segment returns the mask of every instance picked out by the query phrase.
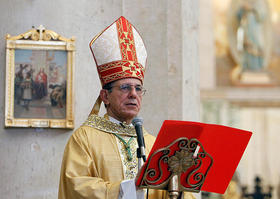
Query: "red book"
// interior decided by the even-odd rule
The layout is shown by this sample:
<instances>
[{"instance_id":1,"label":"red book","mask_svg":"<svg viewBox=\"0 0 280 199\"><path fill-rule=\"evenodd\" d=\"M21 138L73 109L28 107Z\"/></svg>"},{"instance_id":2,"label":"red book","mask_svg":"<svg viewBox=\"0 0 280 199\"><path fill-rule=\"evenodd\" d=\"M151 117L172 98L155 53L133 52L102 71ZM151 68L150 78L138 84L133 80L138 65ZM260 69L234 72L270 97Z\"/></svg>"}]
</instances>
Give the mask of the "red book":
<instances>
[{"instance_id":1,"label":"red book","mask_svg":"<svg viewBox=\"0 0 280 199\"><path fill-rule=\"evenodd\" d=\"M184 121L179 121L165 120L161 128L154 144L147 160L143 167L136 184L151 188L158 188L159 184L164 184L169 178L174 170L167 161L179 151L188 145L189 146L200 146L193 149L192 157L196 155L198 160L195 160L195 164L189 164L187 161L183 167L184 171L180 175L180 182L185 191L191 190L213 192L223 194L225 191L233 175L244 152L252 134L251 132L229 127L218 125ZM146 180L143 184L143 177L146 176ZM176 156L180 156L179 152ZM189 155L185 152L185 156Z\"/></svg>"}]
</instances>

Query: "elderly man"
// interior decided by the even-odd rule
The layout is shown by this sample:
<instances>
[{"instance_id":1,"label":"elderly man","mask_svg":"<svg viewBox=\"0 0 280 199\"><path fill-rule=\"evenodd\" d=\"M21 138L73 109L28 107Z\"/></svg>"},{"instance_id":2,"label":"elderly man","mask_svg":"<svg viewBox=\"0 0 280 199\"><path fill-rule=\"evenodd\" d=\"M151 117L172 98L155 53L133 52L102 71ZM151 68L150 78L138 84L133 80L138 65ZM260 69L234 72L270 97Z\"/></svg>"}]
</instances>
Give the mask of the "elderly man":
<instances>
[{"instance_id":1,"label":"elderly man","mask_svg":"<svg viewBox=\"0 0 280 199\"><path fill-rule=\"evenodd\" d=\"M143 191L138 194L135 187L135 180L138 170L138 163L136 155L137 142L135 130L131 123L132 119L140 112L142 97L146 91L143 87L143 82L146 60L147 55L143 41L135 29L124 17L121 17L100 34L91 41L90 45L97 67L102 86L100 93L91 113L85 123L72 134L65 149L62 165L59 192L59 199L75 199L79 198L88 199L111 199L126 198L130 199L144 197ZM155 140L153 136L144 131L144 136L146 148L146 154L148 154ZM149 190L149 199L166 198L166 193L163 191ZM107 112L104 117L97 116L102 101L105 105ZM187 198L192 198L191 194Z\"/></svg>"}]
</instances>

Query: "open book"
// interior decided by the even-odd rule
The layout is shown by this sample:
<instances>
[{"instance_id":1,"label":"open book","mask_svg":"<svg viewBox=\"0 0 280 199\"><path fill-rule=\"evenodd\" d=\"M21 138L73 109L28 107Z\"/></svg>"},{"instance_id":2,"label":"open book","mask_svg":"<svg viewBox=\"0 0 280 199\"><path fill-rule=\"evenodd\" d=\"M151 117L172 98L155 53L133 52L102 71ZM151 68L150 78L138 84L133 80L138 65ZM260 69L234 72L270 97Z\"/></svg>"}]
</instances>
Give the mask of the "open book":
<instances>
[{"instance_id":1,"label":"open book","mask_svg":"<svg viewBox=\"0 0 280 199\"><path fill-rule=\"evenodd\" d=\"M225 191L235 171L252 134L251 132L229 127L218 125L194 122L165 120L156 139L148 158L142 169L136 184L141 187L160 189L167 189L168 182L174 174L178 174L180 185L179 189L185 191L199 192L200 190L209 192L213 192L223 194Z\"/></svg>"}]
</instances>

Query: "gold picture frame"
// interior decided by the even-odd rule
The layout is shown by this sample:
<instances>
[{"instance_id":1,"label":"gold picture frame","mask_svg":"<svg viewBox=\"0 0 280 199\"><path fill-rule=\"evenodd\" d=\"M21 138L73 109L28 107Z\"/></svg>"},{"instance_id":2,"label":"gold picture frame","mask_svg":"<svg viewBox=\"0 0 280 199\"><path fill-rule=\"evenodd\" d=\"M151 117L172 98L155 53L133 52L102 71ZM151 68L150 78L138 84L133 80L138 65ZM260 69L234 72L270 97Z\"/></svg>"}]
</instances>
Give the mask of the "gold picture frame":
<instances>
[{"instance_id":1,"label":"gold picture frame","mask_svg":"<svg viewBox=\"0 0 280 199\"><path fill-rule=\"evenodd\" d=\"M73 81L74 68L75 46L75 38L68 39L61 36L53 31L45 29L41 24L37 29L34 28L24 33L17 36L11 36L7 33L6 40L6 84L5 107L5 127L22 127L45 128L65 128L74 129L74 104Z\"/></svg>"}]
</instances>

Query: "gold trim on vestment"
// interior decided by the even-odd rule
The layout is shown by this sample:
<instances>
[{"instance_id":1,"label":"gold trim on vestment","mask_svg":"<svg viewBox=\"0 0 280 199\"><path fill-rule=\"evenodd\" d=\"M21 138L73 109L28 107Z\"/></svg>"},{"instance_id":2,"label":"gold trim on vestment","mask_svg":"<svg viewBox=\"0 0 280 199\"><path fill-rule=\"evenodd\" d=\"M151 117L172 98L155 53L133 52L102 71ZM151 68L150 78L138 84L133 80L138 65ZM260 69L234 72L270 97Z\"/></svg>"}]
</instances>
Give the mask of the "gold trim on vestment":
<instances>
[{"instance_id":1,"label":"gold trim on vestment","mask_svg":"<svg viewBox=\"0 0 280 199\"><path fill-rule=\"evenodd\" d=\"M132 126L123 124L121 125L115 123L110 121L103 117L93 114L92 113L84 123L83 125L85 126L89 126L105 132L114 134L123 135L129 136L136 137L136 135L135 128Z\"/></svg>"},{"instance_id":2,"label":"gold trim on vestment","mask_svg":"<svg viewBox=\"0 0 280 199\"><path fill-rule=\"evenodd\" d=\"M118 143L119 143L121 158L123 163L124 175L125 179L132 179L136 177L138 170L138 162L136 156L137 158L137 144L136 137L131 137L130 138L127 136L121 136L123 140L124 139L127 142L132 138L132 140L129 145L130 145L130 150L132 157L132 158L130 161L127 154L128 153L127 149L123 143L117 138Z\"/></svg>"},{"instance_id":3,"label":"gold trim on vestment","mask_svg":"<svg viewBox=\"0 0 280 199\"><path fill-rule=\"evenodd\" d=\"M138 170L138 165L136 155L137 144L136 139L136 133L134 127L129 125L123 124L122 125L112 122L109 120L107 115L104 116L106 117L101 117L95 114L91 114L88 118L84 123L83 125L85 126L89 126L107 133L111 133L111 134L115 135L120 148L119 147L122 163L123 161L124 171L124 175L125 179L131 179L135 178ZM128 153L131 153L132 159L127 158L129 157ZM121 139L129 145L129 150L128 147L121 140ZM129 140L133 137L130 143Z\"/></svg>"}]
</instances>

